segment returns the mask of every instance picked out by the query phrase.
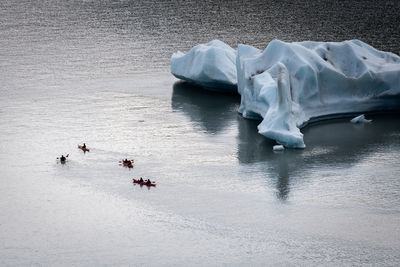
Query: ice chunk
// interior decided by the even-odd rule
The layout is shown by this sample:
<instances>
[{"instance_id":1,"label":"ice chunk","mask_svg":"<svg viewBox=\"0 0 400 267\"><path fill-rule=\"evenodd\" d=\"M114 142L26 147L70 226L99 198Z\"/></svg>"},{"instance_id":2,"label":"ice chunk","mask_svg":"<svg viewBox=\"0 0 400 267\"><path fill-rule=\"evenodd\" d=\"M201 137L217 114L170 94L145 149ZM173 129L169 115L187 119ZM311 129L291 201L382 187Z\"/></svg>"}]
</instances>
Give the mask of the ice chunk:
<instances>
[{"instance_id":1,"label":"ice chunk","mask_svg":"<svg viewBox=\"0 0 400 267\"><path fill-rule=\"evenodd\" d=\"M181 52L174 53L171 58L171 73L176 77L185 81L214 90L222 91L237 92L236 59L236 51L228 45L223 42L218 40L214 40L206 44L201 44L194 47L187 53L185 54Z\"/></svg>"},{"instance_id":2,"label":"ice chunk","mask_svg":"<svg viewBox=\"0 0 400 267\"><path fill-rule=\"evenodd\" d=\"M237 59L238 91L241 95L241 104L239 110L245 118L262 119L262 123L258 127L259 132L267 137L275 140L286 147L297 148L305 147L302 134L299 129L309 121L313 121L326 117L339 117L344 114L369 111L400 109L400 57L394 54L380 51L358 40L339 42L303 42L287 43L274 39L263 52L248 45L239 45Z\"/></svg>"},{"instance_id":3,"label":"ice chunk","mask_svg":"<svg viewBox=\"0 0 400 267\"><path fill-rule=\"evenodd\" d=\"M237 90L241 96L241 103L238 111L246 118L261 120L258 126L259 133L278 142L286 147L295 148L304 148L305 144L300 129L309 122L326 118L339 117L353 113L400 109L400 57L392 53L379 51L365 43L358 40L339 42L300 42L288 43L277 40L271 41L264 51L248 45L239 45L237 51L220 41L215 40L209 43L196 46L186 54L178 52L171 57L171 71L176 77L198 85L234 91L237 83ZM236 70L234 67L236 57Z\"/></svg>"},{"instance_id":4,"label":"ice chunk","mask_svg":"<svg viewBox=\"0 0 400 267\"><path fill-rule=\"evenodd\" d=\"M253 84L259 94L258 101L264 102L264 107L268 107L264 116L265 119L258 126L259 133L269 138L273 139L286 146L293 147L304 148L303 136L296 124L295 115L296 110L290 95L290 84L288 71L284 65L280 63L276 63L270 70L254 78Z\"/></svg>"},{"instance_id":5,"label":"ice chunk","mask_svg":"<svg viewBox=\"0 0 400 267\"><path fill-rule=\"evenodd\" d=\"M285 149L283 145L277 145L273 146L273 151L283 151Z\"/></svg>"},{"instance_id":6,"label":"ice chunk","mask_svg":"<svg viewBox=\"0 0 400 267\"><path fill-rule=\"evenodd\" d=\"M373 121L371 120L369 120L365 119L365 117L363 113L362 115L360 115L356 117L349 121L352 123L369 123Z\"/></svg>"}]
</instances>

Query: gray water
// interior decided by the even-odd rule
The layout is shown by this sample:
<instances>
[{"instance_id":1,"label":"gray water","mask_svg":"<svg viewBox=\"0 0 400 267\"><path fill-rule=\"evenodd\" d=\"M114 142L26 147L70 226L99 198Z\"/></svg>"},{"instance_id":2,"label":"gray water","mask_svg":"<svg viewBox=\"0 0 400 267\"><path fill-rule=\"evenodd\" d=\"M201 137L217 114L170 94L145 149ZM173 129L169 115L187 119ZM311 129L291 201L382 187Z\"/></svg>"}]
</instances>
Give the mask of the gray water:
<instances>
[{"instance_id":1,"label":"gray water","mask_svg":"<svg viewBox=\"0 0 400 267\"><path fill-rule=\"evenodd\" d=\"M384 50L399 53L399 1L318 1L303 3L299 1L252 1L242 4L238 1L57 1L0 1L0 241L0 265L63 265L206 266L375 265L397 266L400 259L400 126L398 114L369 116L374 122L364 125L352 125L345 119L322 122L303 128L307 149L272 152L273 142L256 133L258 122L244 119L236 111L240 102L239 96L211 93L178 81L169 74L169 56L177 50L187 50L196 44L218 38L233 46L243 42L262 48L274 38L290 41L310 40L335 41L357 38ZM141 177L157 180L157 188L134 186L130 179ZM135 167L131 170L118 166L118 161L126 157L135 159ZM76 145L85 141L91 151L85 155ZM58 164L56 157L70 153L66 165Z\"/></svg>"}]
</instances>

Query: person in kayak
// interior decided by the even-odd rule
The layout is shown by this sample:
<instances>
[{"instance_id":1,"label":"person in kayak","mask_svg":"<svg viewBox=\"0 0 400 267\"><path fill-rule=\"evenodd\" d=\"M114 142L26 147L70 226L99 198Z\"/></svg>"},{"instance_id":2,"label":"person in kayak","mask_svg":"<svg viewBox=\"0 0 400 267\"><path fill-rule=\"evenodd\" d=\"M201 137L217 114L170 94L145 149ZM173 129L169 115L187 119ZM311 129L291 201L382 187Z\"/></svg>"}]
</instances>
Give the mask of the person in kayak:
<instances>
[{"instance_id":1,"label":"person in kayak","mask_svg":"<svg viewBox=\"0 0 400 267\"><path fill-rule=\"evenodd\" d=\"M84 142L82 148L85 149L86 149L86 144Z\"/></svg>"},{"instance_id":2,"label":"person in kayak","mask_svg":"<svg viewBox=\"0 0 400 267\"><path fill-rule=\"evenodd\" d=\"M140 183L144 182L143 178L141 176L139 180Z\"/></svg>"},{"instance_id":3,"label":"person in kayak","mask_svg":"<svg viewBox=\"0 0 400 267\"><path fill-rule=\"evenodd\" d=\"M66 161L66 157L63 156L63 154L60 158L61 163L62 162L65 162Z\"/></svg>"},{"instance_id":4,"label":"person in kayak","mask_svg":"<svg viewBox=\"0 0 400 267\"><path fill-rule=\"evenodd\" d=\"M151 183L150 179L147 179L146 185L150 185Z\"/></svg>"}]
</instances>

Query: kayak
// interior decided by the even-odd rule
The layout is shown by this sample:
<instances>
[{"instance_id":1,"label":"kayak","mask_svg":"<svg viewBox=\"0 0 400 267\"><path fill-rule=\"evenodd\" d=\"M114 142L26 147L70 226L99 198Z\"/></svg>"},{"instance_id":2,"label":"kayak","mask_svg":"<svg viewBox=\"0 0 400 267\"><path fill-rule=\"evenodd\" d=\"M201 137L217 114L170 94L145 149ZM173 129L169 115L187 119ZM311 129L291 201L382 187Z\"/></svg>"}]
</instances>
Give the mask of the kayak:
<instances>
[{"instance_id":1,"label":"kayak","mask_svg":"<svg viewBox=\"0 0 400 267\"><path fill-rule=\"evenodd\" d=\"M131 163L123 163L123 165L124 167L133 168L133 164Z\"/></svg>"},{"instance_id":2,"label":"kayak","mask_svg":"<svg viewBox=\"0 0 400 267\"><path fill-rule=\"evenodd\" d=\"M156 186L156 183L153 182L149 184L147 184L147 180L145 180L142 182L138 181L140 180L134 179L133 178L133 183L136 183L141 185L152 186Z\"/></svg>"},{"instance_id":3,"label":"kayak","mask_svg":"<svg viewBox=\"0 0 400 267\"><path fill-rule=\"evenodd\" d=\"M78 148L84 151L85 152L90 152L90 149L86 148L82 147L84 146L78 145Z\"/></svg>"},{"instance_id":4,"label":"kayak","mask_svg":"<svg viewBox=\"0 0 400 267\"><path fill-rule=\"evenodd\" d=\"M138 181L140 180L134 179L133 178L133 183L136 183L141 185L152 186L156 186L156 183L152 182L154 183L147 184L147 180L146 180L142 182Z\"/></svg>"},{"instance_id":5,"label":"kayak","mask_svg":"<svg viewBox=\"0 0 400 267\"><path fill-rule=\"evenodd\" d=\"M122 162L121 160L122 164L124 167L133 168L133 165L134 161L132 160L126 163L122 160Z\"/></svg>"},{"instance_id":6,"label":"kayak","mask_svg":"<svg viewBox=\"0 0 400 267\"><path fill-rule=\"evenodd\" d=\"M57 161L58 159L62 164L66 163L67 159L69 156L69 154L67 154L64 158L64 159L57 157Z\"/></svg>"}]
</instances>

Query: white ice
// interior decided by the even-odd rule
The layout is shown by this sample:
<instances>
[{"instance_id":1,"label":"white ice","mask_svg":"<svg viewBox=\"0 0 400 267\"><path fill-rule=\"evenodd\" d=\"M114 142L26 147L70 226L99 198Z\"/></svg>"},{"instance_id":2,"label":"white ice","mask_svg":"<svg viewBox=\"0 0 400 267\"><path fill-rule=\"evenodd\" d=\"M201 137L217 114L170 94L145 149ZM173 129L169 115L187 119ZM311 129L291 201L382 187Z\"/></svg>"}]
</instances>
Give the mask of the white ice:
<instances>
[{"instance_id":1,"label":"white ice","mask_svg":"<svg viewBox=\"0 0 400 267\"><path fill-rule=\"evenodd\" d=\"M357 116L350 120L351 123L369 123L373 121L371 120L365 119L365 115L364 114Z\"/></svg>"},{"instance_id":2,"label":"white ice","mask_svg":"<svg viewBox=\"0 0 400 267\"><path fill-rule=\"evenodd\" d=\"M362 112L400 109L400 57L392 53L379 51L369 45L358 40L353 40L341 42L300 42L288 43L273 39L263 51L248 45L239 45L236 55L237 89L241 97L239 112L246 118L261 120L258 129L259 133L289 148L304 148L305 144L300 128L310 122ZM221 42L214 41L204 45L195 46L188 54L177 53L173 55L171 61L171 69L175 76L203 86L219 86L225 90L227 83L231 86L235 84L232 66L232 59L235 54L234 50ZM222 79L226 73L230 73L229 83Z\"/></svg>"},{"instance_id":3,"label":"white ice","mask_svg":"<svg viewBox=\"0 0 400 267\"><path fill-rule=\"evenodd\" d=\"M238 90L242 97L239 110L246 118L260 118L263 122L257 127L260 133L288 147L297 148L305 147L300 128L308 122L328 117L336 117L352 113L358 113L366 111L383 110L400 108L400 57L392 53L378 51L372 47L358 40L339 42L309 42L287 43L274 39L263 52L250 46L239 45L237 60L238 82Z\"/></svg>"},{"instance_id":4,"label":"white ice","mask_svg":"<svg viewBox=\"0 0 400 267\"><path fill-rule=\"evenodd\" d=\"M285 149L283 145L274 145L273 147L273 151L283 151Z\"/></svg>"},{"instance_id":5,"label":"white ice","mask_svg":"<svg viewBox=\"0 0 400 267\"><path fill-rule=\"evenodd\" d=\"M214 40L206 44L201 44L194 47L186 54L179 51L173 54L171 58L171 73L176 77L194 84L197 85L212 89L218 88L218 91L236 92L237 79L236 72L236 51L228 45L223 42L218 40Z\"/></svg>"}]
</instances>

